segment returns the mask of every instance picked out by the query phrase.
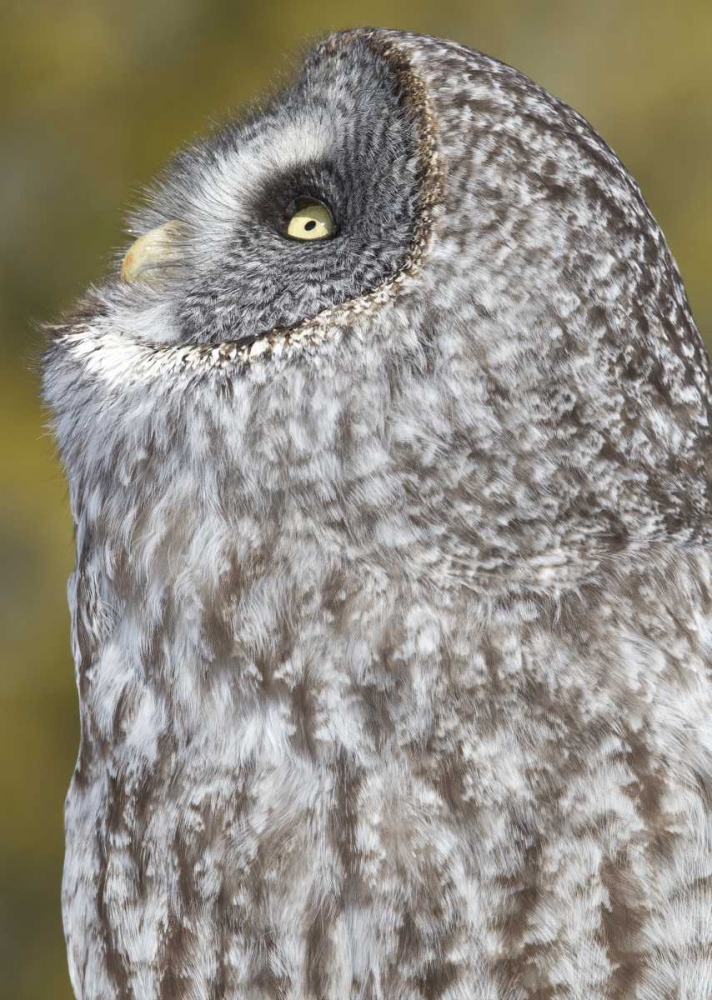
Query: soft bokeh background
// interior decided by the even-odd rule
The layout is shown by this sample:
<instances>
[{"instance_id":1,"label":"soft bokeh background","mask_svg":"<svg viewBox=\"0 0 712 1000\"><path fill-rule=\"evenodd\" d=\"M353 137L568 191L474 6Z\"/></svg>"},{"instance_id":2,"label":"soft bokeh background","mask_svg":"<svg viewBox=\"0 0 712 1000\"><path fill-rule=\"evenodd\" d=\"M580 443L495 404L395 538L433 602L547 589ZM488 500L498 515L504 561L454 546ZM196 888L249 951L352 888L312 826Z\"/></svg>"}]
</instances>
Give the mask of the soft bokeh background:
<instances>
[{"instance_id":1,"label":"soft bokeh background","mask_svg":"<svg viewBox=\"0 0 712 1000\"><path fill-rule=\"evenodd\" d=\"M678 259L701 330L712 335L712 3L708 0L536 0L308 0L279 4L248 4L235 0L2 0L0 7L0 433L3 460L0 469L0 995L17 1000L70 1000L59 907L62 854L62 803L77 749L77 721L64 586L72 561L72 535L66 491L38 399L36 363L41 341L32 324L57 316L89 282L99 280L122 236L121 219L142 187L175 148L283 73L308 37L333 28L371 23L447 36L511 62L584 113L605 136L637 178Z\"/></svg>"}]
</instances>

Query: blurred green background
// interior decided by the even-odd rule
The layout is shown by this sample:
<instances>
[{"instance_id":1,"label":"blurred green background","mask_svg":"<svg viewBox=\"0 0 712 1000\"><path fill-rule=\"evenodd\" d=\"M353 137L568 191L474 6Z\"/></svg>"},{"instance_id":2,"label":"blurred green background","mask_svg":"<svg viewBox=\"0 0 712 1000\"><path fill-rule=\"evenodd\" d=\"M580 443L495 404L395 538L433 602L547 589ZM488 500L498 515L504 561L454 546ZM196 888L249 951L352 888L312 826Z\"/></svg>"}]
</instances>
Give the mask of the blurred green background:
<instances>
[{"instance_id":1,"label":"blurred green background","mask_svg":"<svg viewBox=\"0 0 712 1000\"><path fill-rule=\"evenodd\" d=\"M466 0L364 0L249 4L231 0L4 0L0 6L0 356L0 715L0 995L17 1000L70 1000L59 905L62 852L62 804L77 749L77 718L64 585L72 563L72 535L66 491L38 399L37 357L42 343L32 324L55 317L92 281L99 280L122 236L122 216L173 149L286 72L307 38L333 28L370 24L406 28L452 38L511 62L588 116L637 178L678 259L702 334L712 334L712 5L709 0L586 0Z\"/></svg>"}]
</instances>

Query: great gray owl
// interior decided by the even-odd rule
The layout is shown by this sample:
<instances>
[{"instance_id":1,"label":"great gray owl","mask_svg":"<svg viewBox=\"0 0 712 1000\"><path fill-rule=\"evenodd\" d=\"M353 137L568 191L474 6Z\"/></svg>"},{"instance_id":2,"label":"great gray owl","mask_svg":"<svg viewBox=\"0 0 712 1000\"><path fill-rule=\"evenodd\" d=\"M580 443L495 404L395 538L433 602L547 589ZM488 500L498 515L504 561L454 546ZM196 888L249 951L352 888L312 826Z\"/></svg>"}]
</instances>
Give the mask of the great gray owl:
<instances>
[{"instance_id":1,"label":"great gray owl","mask_svg":"<svg viewBox=\"0 0 712 1000\"><path fill-rule=\"evenodd\" d=\"M81 715L81 747L67 802L63 911L74 991L81 1000L705 1000L712 996L712 620L709 367L676 266L635 182L587 121L514 70L457 44L392 31L358 30L330 36L310 53L293 85L258 113L225 127L177 158L133 227L139 239L117 272L50 335L44 384L70 486L78 562L69 587Z\"/></svg>"}]
</instances>

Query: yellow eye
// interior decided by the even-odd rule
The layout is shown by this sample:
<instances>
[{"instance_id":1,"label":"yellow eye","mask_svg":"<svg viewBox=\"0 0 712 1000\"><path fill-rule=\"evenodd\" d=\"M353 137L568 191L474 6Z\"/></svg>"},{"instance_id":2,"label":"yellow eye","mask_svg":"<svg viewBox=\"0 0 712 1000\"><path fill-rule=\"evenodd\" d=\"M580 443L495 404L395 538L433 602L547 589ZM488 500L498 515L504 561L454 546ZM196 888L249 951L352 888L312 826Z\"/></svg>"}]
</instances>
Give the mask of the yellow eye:
<instances>
[{"instance_id":1,"label":"yellow eye","mask_svg":"<svg viewBox=\"0 0 712 1000\"><path fill-rule=\"evenodd\" d=\"M317 240L330 237L335 233L336 227L332 215L324 205L315 201L304 201L290 219L287 226L286 235L299 240Z\"/></svg>"}]
</instances>

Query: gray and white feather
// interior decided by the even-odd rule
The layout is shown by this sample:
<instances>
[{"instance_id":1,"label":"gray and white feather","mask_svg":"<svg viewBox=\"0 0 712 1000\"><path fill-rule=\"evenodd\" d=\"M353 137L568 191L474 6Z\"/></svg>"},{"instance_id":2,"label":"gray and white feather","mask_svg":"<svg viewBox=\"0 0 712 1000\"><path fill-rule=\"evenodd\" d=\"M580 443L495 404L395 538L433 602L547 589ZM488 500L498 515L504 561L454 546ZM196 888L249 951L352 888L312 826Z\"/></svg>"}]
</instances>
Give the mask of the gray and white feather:
<instances>
[{"instance_id":1,"label":"gray and white feather","mask_svg":"<svg viewBox=\"0 0 712 1000\"><path fill-rule=\"evenodd\" d=\"M398 32L362 29L329 37L309 55L296 82L260 114L229 126L178 157L135 224L137 260L91 293L66 322L53 328L45 364L45 389L70 487L78 561L69 585L81 718L81 747L67 802L63 910L73 988L79 1000L704 1000L712 996L712 534L709 365L675 264L635 182L588 122L518 72L460 45ZM314 211L325 238L290 238L299 211Z\"/></svg>"}]
</instances>

